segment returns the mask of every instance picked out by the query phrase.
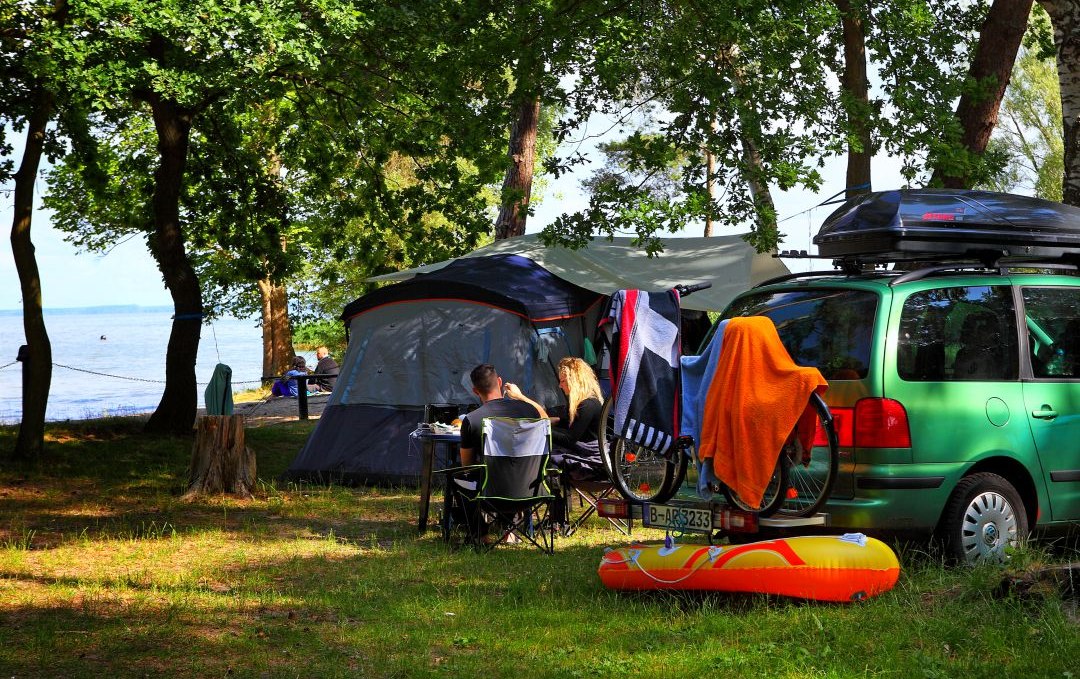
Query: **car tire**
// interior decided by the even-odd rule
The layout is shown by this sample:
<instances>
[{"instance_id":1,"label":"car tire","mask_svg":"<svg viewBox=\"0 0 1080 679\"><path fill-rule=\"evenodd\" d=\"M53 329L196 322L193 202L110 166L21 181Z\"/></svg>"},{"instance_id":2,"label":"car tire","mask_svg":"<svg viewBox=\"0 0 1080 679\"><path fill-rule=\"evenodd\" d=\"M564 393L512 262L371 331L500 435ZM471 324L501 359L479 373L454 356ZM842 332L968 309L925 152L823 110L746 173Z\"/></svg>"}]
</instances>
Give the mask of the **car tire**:
<instances>
[{"instance_id":1,"label":"car tire","mask_svg":"<svg viewBox=\"0 0 1080 679\"><path fill-rule=\"evenodd\" d=\"M1026 510L1019 493L1006 479L994 473L982 472L965 477L958 483L945 507L938 529L938 536L947 559L954 562L973 564L983 562L1004 560L1006 546L1025 540L1028 533Z\"/></svg>"}]
</instances>

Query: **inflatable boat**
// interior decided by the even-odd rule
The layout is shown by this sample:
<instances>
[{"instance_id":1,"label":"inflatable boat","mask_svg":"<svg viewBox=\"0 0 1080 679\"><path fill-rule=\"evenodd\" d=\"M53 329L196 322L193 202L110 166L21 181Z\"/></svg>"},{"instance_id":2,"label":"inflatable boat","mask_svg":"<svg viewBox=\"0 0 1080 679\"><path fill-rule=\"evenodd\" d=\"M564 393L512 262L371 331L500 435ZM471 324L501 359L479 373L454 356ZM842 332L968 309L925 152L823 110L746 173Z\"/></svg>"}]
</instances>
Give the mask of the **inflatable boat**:
<instances>
[{"instance_id":1,"label":"inflatable boat","mask_svg":"<svg viewBox=\"0 0 1080 679\"><path fill-rule=\"evenodd\" d=\"M892 589L899 576L899 564L895 553L881 541L857 533L840 536L810 536L771 540L742 545L720 546L686 545L634 545L610 551L603 556L598 572L605 586L619 590L673 589L759 593L827 601L858 601Z\"/></svg>"}]
</instances>

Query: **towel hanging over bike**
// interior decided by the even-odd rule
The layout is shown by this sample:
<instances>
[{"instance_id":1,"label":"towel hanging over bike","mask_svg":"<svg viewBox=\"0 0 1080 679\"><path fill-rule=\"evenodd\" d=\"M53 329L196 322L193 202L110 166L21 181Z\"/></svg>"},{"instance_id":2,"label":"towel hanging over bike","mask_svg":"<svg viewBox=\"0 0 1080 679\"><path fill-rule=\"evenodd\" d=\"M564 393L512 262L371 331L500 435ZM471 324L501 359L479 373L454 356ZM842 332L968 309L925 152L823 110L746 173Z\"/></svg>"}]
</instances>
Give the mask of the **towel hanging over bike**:
<instances>
[{"instance_id":1,"label":"towel hanging over bike","mask_svg":"<svg viewBox=\"0 0 1080 679\"><path fill-rule=\"evenodd\" d=\"M619 436L661 453L671 448L679 434L679 365L680 353L679 294L676 290L649 292L641 290L619 290L612 295L609 312L600 322L600 329L609 334L612 354L611 367L614 427Z\"/></svg>"},{"instance_id":2,"label":"towel hanging over bike","mask_svg":"<svg viewBox=\"0 0 1080 679\"><path fill-rule=\"evenodd\" d=\"M751 505L760 503L784 441L798 424L797 434L804 450L811 449L815 430L815 413L807 404L811 392L823 393L829 385L816 368L798 366L791 358L781 341L772 320L763 316L731 318L723 333L720 353L713 376L708 386L701 425L698 455L703 460L712 459L715 476Z\"/></svg>"}]
</instances>

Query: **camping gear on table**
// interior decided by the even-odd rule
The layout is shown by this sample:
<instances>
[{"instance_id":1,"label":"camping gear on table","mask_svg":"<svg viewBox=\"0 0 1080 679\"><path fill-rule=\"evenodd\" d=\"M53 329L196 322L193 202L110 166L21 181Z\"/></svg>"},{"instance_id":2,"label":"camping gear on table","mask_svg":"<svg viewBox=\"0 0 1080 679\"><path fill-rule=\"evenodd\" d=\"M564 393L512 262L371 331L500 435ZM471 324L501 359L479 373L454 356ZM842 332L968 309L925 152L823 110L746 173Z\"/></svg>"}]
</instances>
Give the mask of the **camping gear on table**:
<instances>
[{"instance_id":1,"label":"camping gear on table","mask_svg":"<svg viewBox=\"0 0 1080 679\"><path fill-rule=\"evenodd\" d=\"M771 594L807 599L841 602L862 600L892 589L898 579L900 567L895 552L879 540L857 533L840 536L809 536L770 540L740 545L716 546L690 545L634 545L610 551L603 556L597 573L606 587L620 590L680 589Z\"/></svg>"}]
</instances>

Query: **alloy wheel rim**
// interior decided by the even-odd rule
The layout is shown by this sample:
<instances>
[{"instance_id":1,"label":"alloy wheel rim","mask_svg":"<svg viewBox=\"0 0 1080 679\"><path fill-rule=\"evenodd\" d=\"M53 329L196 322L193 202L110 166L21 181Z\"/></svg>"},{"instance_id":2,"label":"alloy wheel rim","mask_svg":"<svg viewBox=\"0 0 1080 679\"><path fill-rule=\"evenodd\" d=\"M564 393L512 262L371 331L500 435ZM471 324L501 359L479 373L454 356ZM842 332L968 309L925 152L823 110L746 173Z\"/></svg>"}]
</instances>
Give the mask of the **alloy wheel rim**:
<instances>
[{"instance_id":1,"label":"alloy wheel rim","mask_svg":"<svg viewBox=\"0 0 1080 679\"><path fill-rule=\"evenodd\" d=\"M996 560L1004 559L1006 546L1017 541L1018 531L1015 511L1007 499L1001 494L994 492L984 492L972 499L965 510L961 531L961 541L965 557L970 563L991 559Z\"/></svg>"}]
</instances>

